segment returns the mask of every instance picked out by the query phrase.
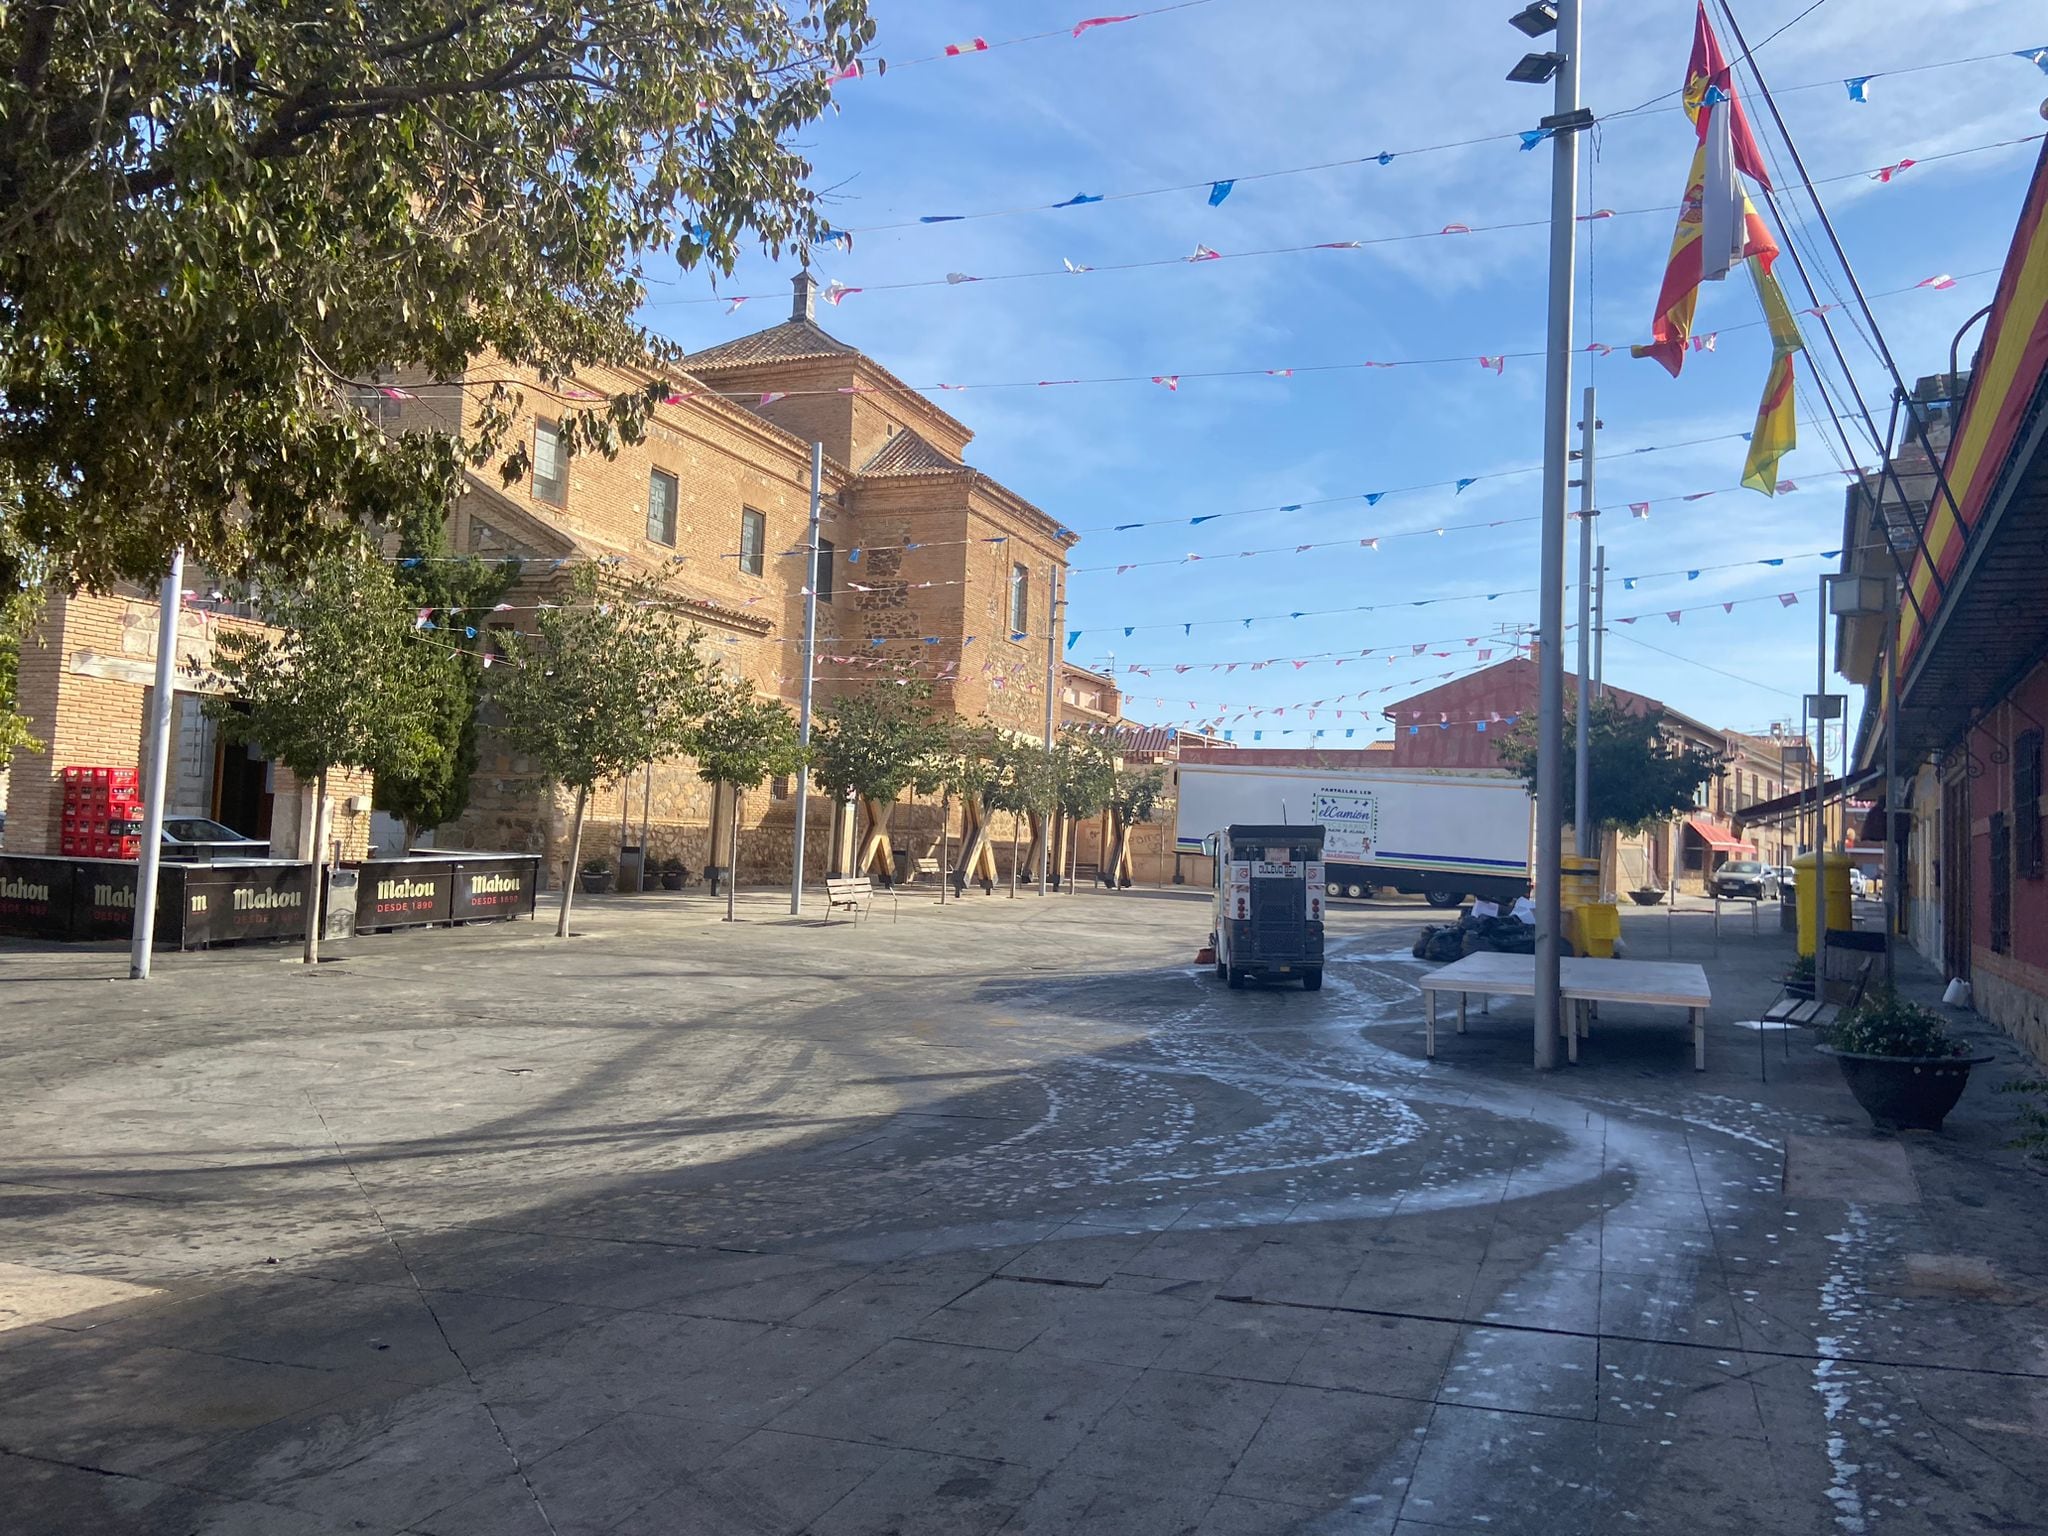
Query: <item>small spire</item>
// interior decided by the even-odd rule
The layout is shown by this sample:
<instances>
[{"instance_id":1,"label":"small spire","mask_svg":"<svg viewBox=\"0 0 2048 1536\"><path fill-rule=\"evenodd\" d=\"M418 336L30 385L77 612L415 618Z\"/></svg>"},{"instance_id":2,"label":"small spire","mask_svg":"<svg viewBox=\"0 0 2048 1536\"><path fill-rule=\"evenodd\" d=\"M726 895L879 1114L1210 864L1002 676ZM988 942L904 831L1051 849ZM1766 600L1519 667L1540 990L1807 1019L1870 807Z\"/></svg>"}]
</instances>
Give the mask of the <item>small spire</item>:
<instances>
[{"instance_id":1,"label":"small spire","mask_svg":"<svg viewBox=\"0 0 2048 1536\"><path fill-rule=\"evenodd\" d=\"M807 268L798 272L792 279L793 295L792 320L809 321L815 320L815 298L817 284Z\"/></svg>"}]
</instances>

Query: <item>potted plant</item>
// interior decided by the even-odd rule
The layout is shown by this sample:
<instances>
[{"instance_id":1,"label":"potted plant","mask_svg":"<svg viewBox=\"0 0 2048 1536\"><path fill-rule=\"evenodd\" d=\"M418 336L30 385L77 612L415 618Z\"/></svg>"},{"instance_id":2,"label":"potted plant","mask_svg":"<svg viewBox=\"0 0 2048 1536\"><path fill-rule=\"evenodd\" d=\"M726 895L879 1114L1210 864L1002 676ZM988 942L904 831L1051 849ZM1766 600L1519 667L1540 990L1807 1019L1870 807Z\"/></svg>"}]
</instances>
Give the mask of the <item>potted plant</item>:
<instances>
[{"instance_id":1,"label":"potted plant","mask_svg":"<svg viewBox=\"0 0 2048 1536\"><path fill-rule=\"evenodd\" d=\"M1971 1055L1969 1045L1950 1036L1945 1020L1933 1010L1881 989L1842 1011L1823 1029L1820 1050L1835 1057L1850 1091L1880 1129L1938 1130L1963 1093L1971 1067L1993 1059L1987 1055Z\"/></svg>"},{"instance_id":2,"label":"potted plant","mask_svg":"<svg viewBox=\"0 0 2048 1536\"><path fill-rule=\"evenodd\" d=\"M611 861L606 858L600 857L589 860L582 865L580 875L581 888L588 894L599 894L610 890L614 884Z\"/></svg>"},{"instance_id":3,"label":"potted plant","mask_svg":"<svg viewBox=\"0 0 2048 1536\"><path fill-rule=\"evenodd\" d=\"M1663 902L1666 893L1660 888L1647 887L1633 889L1628 893L1632 902L1638 905L1645 906L1657 905Z\"/></svg>"},{"instance_id":4,"label":"potted plant","mask_svg":"<svg viewBox=\"0 0 2048 1536\"><path fill-rule=\"evenodd\" d=\"M658 871L662 889L672 891L682 891L685 886L687 872L686 867L680 857L670 856L661 861Z\"/></svg>"},{"instance_id":5,"label":"potted plant","mask_svg":"<svg viewBox=\"0 0 2048 1536\"><path fill-rule=\"evenodd\" d=\"M1811 998L1815 995L1815 961L1813 955L1798 955L1784 976L1784 990L1788 995Z\"/></svg>"}]
</instances>

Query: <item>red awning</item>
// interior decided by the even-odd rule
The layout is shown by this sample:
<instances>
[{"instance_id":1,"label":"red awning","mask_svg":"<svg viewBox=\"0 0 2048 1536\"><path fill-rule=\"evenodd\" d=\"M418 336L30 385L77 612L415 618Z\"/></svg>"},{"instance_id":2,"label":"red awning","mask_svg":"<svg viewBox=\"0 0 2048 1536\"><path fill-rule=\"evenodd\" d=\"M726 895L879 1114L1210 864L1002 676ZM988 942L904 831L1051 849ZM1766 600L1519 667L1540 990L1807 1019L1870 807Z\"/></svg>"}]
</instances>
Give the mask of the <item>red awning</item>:
<instances>
[{"instance_id":1,"label":"red awning","mask_svg":"<svg viewBox=\"0 0 2048 1536\"><path fill-rule=\"evenodd\" d=\"M1705 843L1711 851L1727 853L1756 853L1756 845L1739 840L1731 832L1703 819L1688 817L1686 823L1687 827Z\"/></svg>"}]
</instances>

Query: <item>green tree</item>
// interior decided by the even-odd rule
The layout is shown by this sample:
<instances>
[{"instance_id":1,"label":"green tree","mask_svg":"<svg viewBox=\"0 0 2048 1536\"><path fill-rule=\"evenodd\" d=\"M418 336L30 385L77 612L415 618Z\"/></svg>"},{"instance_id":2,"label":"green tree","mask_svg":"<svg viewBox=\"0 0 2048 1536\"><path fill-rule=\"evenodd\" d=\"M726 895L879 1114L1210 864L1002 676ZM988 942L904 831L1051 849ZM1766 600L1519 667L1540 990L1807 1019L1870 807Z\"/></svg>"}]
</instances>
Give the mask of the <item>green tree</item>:
<instances>
[{"instance_id":1,"label":"green tree","mask_svg":"<svg viewBox=\"0 0 2048 1536\"><path fill-rule=\"evenodd\" d=\"M22 589L0 600L0 768L16 750L41 751L44 743L34 735L30 720L20 714L18 708L18 679L21 648L40 606L35 592Z\"/></svg>"},{"instance_id":2,"label":"green tree","mask_svg":"<svg viewBox=\"0 0 2048 1536\"><path fill-rule=\"evenodd\" d=\"M688 735L688 747L704 782L729 786L733 796L728 833L727 921L735 919L741 796L771 776L795 772L805 758L795 718L781 702L759 696L748 680L714 673L705 710Z\"/></svg>"},{"instance_id":3,"label":"green tree","mask_svg":"<svg viewBox=\"0 0 2048 1536\"><path fill-rule=\"evenodd\" d=\"M1115 793L1115 762L1099 734L1069 725L1056 738L1051 765L1055 804L1063 836L1055 837L1053 883L1056 888L1066 875L1061 865L1071 862L1077 851L1074 829L1079 822L1100 815Z\"/></svg>"},{"instance_id":4,"label":"green tree","mask_svg":"<svg viewBox=\"0 0 2048 1536\"><path fill-rule=\"evenodd\" d=\"M930 708L931 686L915 678L879 681L826 703L813 726L812 763L819 786L837 799L851 794L861 801L867 821L850 874L878 871L886 884L896 876L888 835L890 819L898 796L925 773L945 742L945 726Z\"/></svg>"},{"instance_id":5,"label":"green tree","mask_svg":"<svg viewBox=\"0 0 2048 1536\"><path fill-rule=\"evenodd\" d=\"M1046 835L1046 822L1058 804L1058 788L1053 757L1042 741L1008 735L1001 750L998 775L986 793L988 808L1013 815L1011 893L1014 898L1018 888L1020 870L1036 866ZM1033 838L1028 849L1020 850L1016 827L1019 820L1029 824Z\"/></svg>"},{"instance_id":6,"label":"green tree","mask_svg":"<svg viewBox=\"0 0 2048 1536\"><path fill-rule=\"evenodd\" d=\"M533 634L510 634L507 664L491 669L489 693L510 746L531 758L541 775L576 792L556 936L567 936L588 799L594 787L688 750L691 731L709 699L709 669L699 653L701 631L679 626L668 610L672 595L661 580L617 578L587 563L574 569L563 598L538 612Z\"/></svg>"},{"instance_id":7,"label":"green tree","mask_svg":"<svg viewBox=\"0 0 2048 1536\"><path fill-rule=\"evenodd\" d=\"M731 274L745 246L806 248L824 232L794 139L830 105L830 76L873 38L866 0L388 0L372 5L24 0L0 8L0 469L13 552L46 550L69 581L95 586L162 573L175 546L223 574L304 560L428 486L446 490L459 454L440 434L385 435L366 412L378 368L403 365L446 380L486 354L556 381L595 364L643 362L650 339L633 325L650 257ZM571 412L570 447L603 448L637 435L664 382ZM486 396L475 461L494 453L514 400Z\"/></svg>"},{"instance_id":8,"label":"green tree","mask_svg":"<svg viewBox=\"0 0 2048 1536\"><path fill-rule=\"evenodd\" d=\"M329 779L332 770L411 771L441 754L428 701L440 659L415 624L415 615L384 561L360 546L353 552L322 555L296 580L263 586L261 612L272 631L225 627L214 638L214 667L230 691L207 700L207 709L229 739L259 744L265 755L289 769L315 798L306 908L305 961L316 964L327 856Z\"/></svg>"},{"instance_id":9,"label":"green tree","mask_svg":"<svg viewBox=\"0 0 2048 1536\"><path fill-rule=\"evenodd\" d=\"M401 537L396 580L410 605L429 616L435 638L444 644L428 690L436 737L444 749L438 756L379 772L375 786L374 805L404 823L407 848L425 831L459 819L468 805L478 757L479 709L490 613L520 577L520 563L451 556L439 520L410 526Z\"/></svg>"},{"instance_id":10,"label":"green tree","mask_svg":"<svg viewBox=\"0 0 2048 1536\"><path fill-rule=\"evenodd\" d=\"M1127 889L1133 882L1129 846L1132 829L1153 819L1165 790L1166 772L1160 765L1127 765L1120 756L1112 756L1112 785L1107 804L1111 822L1112 851L1103 875L1104 883L1112 889ZM1114 754L1114 742L1107 747Z\"/></svg>"},{"instance_id":11,"label":"green tree","mask_svg":"<svg viewBox=\"0 0 2048 1536\"><path fill-rule=\"evenodd\" d=\"M989 839L990 796L998 793L1005 774L1006 733L986 721L974 723L954 719L943 727L943 737L920 787L934 787L960 799L963 816L963 835L959 858L954 862L953 883L957 894L963 894L969 881L979 881L986 893L993 893L996 860Z\"/></svg>"},{"instance_id":12,"label":"green tree","mask_svg":"<svg viewBox=\"0 0 2048 1536\"><path fill-rule=\"evenodd\" d=\"M1594 698L1588 718L1589 792L1597 825L1635 831L1692 809L1698 788L1722 770L1722 759L1705 747L1685 741L1665 728L1660 708L1633 713L1610 694ZM1523 714L1503 736L1498 749L1503 766L1522 776L1535 794L1538 720L1532 712ZM1576 824L1576 716L1568 711L1564 721L1563 818Z\"/></svg>"}]
</instances>

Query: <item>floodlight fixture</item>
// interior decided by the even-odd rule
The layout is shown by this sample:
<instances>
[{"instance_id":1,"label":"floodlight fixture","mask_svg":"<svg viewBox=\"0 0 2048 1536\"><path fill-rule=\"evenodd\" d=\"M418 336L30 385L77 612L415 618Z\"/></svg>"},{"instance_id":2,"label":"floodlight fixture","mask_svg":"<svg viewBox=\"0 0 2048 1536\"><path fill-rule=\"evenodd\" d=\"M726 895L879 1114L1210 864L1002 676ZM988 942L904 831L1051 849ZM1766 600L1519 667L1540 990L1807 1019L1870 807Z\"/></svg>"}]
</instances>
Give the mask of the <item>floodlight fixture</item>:
<instances>
[{"instance_id":1,"label":"floodlight fixture","mask_svg":"<svg viewBox=\"0 0 2048 1536\"><path fill-rule=\"evenodd\" d=\"M1558 19L1557 6L1550 0L1535 0L1509 19L1510 24L1530 38L1540 37L1556 29Z\"/></svg>"},{"instance_id":2,"label":"floodlight fixture","mask_svg":"<svg viewBox=\"0 0 2048 1536\"><path fill-rule=\"evenodd\" d=\"M1563 54L1547 51L1527 54L1508 72L1506 79L1511 82L1535 85L1547 84L1555 77L1566 60Z\"/></svg>"}]
</instances>

